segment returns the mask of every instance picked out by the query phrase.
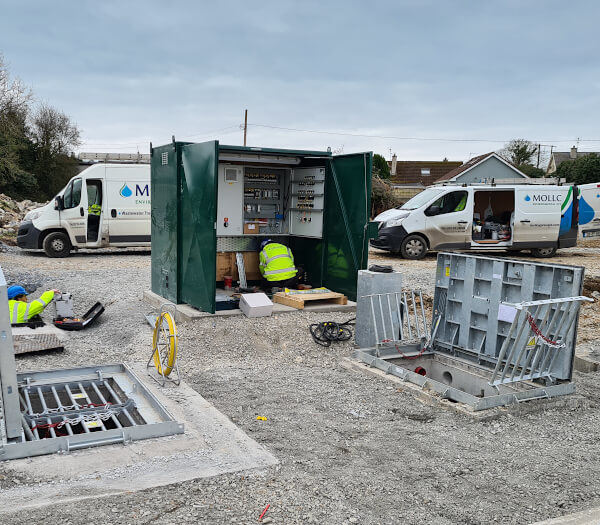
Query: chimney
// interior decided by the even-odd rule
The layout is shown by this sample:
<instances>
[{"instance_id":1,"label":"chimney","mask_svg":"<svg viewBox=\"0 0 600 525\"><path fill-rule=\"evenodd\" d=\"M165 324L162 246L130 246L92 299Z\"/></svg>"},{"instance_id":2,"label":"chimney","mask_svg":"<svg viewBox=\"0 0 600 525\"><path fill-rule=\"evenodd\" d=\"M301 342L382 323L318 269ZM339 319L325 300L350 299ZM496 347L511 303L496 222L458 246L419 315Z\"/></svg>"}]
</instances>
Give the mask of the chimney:
<instances>
[{"instance_id":1,"label":"chimney","mask_svg":"<svg viewBox=\"0 0 600 525\"><path fill-rule=\"evenodd\" d=\"M575 146L573 146L570 151L570 158L572 159L576 159L577 157L577 147Z\"/></svg>"},{"instance_id":2,"label":"chimney","mask_svg":"<svg viewBox=\"0 0 600 525\"><path fill-rule=\"evenodd\" d=\"M395 176L396 175L397 165L397 155L394 153L392 157L391 172L391 176Z\"/></svg>"}]
</instances>

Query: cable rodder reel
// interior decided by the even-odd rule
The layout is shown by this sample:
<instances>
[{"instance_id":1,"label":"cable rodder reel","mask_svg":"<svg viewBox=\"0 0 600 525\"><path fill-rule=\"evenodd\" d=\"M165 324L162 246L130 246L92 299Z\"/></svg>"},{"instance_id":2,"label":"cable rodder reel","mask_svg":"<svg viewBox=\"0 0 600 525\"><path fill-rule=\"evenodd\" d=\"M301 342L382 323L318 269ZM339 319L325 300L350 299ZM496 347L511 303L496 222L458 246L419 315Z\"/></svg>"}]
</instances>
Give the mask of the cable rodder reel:
<instances>
[{"instance_id":1,"label":"cable rodder reel","mask_svg":"<svg viewBox=\"0 0 600 525\"><path fill-rule=\"evenodd\" d=\"M152 354L147 364L147 369L156 369L156 374L149 370L148 374L163 387L168 381L178 386L181 381L180 373L177 362L178 342L177 328L175 322L175 317L176 307L172 304L169 303L161 305L154 327L152 347Z\"/></svg>"}]
</instances>

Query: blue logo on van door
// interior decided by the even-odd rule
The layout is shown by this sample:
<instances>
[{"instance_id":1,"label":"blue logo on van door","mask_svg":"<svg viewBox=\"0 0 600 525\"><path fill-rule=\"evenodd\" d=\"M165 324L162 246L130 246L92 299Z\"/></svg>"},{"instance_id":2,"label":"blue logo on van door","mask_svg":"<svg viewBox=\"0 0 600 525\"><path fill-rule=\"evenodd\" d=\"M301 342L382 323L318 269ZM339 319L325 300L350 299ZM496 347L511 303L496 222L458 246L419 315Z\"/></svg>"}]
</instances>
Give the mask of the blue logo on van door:
<instances>
[{"instance_id":1,"label":"blue logo on van door","mask_svg":"<svg viewBox=\"0 0 600 525\"><path fill-rule=\"evenodd\" d=\"M149 197L149 189L148 184L145 185L141 187L140 186L136 184L136 196L144 196Z\"/></svg>"},{"instance_id":2,"label":"blue logo on van door","mask_svg":"<svg viewBox=\"0 0 600 525\"><path fill-rule=\"evenodd\" d=\"M524 200L528 202L529 200L530 202L531 198L529 195L526 195L524 199Z\"/></svg>"},{"instance_id":3,"label":"blue logo on van door","mask_svg":"<svg viewBox=\"0 0 600 525\"><path fill-rule=\"evenodd\" d=\"M125 182L124 184L120 190L120 192L119 192L122 197L128 197L132 196L133 192L132 191L127 185Z\"/></svg>"}]
</instances>

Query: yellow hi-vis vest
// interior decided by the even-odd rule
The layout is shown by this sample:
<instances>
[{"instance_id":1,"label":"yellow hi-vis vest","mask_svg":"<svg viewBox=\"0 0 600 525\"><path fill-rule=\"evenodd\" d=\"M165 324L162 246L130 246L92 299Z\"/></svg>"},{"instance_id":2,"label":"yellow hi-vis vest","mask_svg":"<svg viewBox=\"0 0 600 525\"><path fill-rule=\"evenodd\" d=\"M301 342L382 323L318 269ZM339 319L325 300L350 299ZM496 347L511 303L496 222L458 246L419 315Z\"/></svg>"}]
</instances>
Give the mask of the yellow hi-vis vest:
<instances>
[{"instance_id":1,"label":"yellow hi-vis vest","mask_svg":"<svg viewBox=\"0 0 600 525\"><path fill-rule=\"evenodd\" d=\"M292 253L290 249L282 244L274 243L269 243L264 247L259 256L260 262L259 266L261 274L267 281L281 281L293 278L297 274L297 270L294 265L294 261Z\"/></svg>"},{"instance_id":2,"label":"yellow hi-vis vest","mask_svg":"<svg viewBox=\"0 0 600 525\"><path fill-rule=\"evenodd\" d=\"M97 204L93 204L88 207L88 214L91 215L96 215L100 216L101 214L101 206Z\"/></svg>"},{"instance_id":3,"label":"yellow hi-vis vest","mask_svg":"<svg viewBox=\"0 0 600 525\"><path fill-rule=\"evenodd\" d=\"M11 324L22 323L26 322L33 317L41 313L45 308L54 298L54 291L47 291L42 294L40 298L29 302L18 301L13 299L8 301L9 306L10 320Z\"/></svg>"}]
</instances>

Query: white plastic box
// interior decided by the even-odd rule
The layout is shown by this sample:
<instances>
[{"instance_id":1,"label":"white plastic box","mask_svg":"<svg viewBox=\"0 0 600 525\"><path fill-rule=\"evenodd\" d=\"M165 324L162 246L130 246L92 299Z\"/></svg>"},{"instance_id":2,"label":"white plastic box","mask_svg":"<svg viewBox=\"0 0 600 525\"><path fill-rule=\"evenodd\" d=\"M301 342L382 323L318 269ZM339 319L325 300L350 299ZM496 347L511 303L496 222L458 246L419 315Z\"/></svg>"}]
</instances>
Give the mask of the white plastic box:
<instances>
[{"instance_id":1,"label":"white plastic box","mask_svg":"<svg viewBox=\"0 0 600 525\"><path fill-rule=\"evenodd\" d=\"M272 301L263 293L252 293L248 294L242 294L240 300L240 308L246 317L251 318L271 316L273 307Z\"/></svg>"}]
</instances>

